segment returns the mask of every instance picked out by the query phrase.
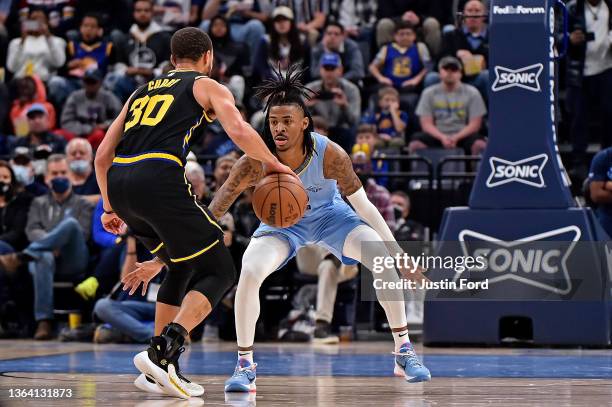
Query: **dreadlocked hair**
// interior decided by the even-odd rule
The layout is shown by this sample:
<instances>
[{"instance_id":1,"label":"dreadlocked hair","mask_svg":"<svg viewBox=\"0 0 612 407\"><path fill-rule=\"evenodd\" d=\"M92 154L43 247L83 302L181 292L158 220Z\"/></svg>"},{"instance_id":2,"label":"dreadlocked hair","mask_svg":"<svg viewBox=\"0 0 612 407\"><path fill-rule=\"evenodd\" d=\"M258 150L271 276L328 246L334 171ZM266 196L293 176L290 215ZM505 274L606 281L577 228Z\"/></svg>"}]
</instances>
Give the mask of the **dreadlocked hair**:
<instances>
[{"instance_id":1,"label":"dreadlocked hair","mask_svg":"<svg viewBox=\"0 0 612 407\"><path fill-rule=\"evenodd\" d=\"M309 121L308 127L304 131L303 146L303 150L306 155L310 155L314 150L313 140L310 133L314 131L313 120L304 102L305 99L310 99L314 92L305 86L301 81L305 71L299 64L291 64L284 75L279 65L277 69L273 69L273 79L267 79L259 86L255 88L257 97L262 100L266 100L264 111L266 112L263 136L264 141L271 151L275 151L276 148L270 128L269 121L270 108L274 106L289 105L294 105L300 107Z\"/></svg>"}]
</instances>

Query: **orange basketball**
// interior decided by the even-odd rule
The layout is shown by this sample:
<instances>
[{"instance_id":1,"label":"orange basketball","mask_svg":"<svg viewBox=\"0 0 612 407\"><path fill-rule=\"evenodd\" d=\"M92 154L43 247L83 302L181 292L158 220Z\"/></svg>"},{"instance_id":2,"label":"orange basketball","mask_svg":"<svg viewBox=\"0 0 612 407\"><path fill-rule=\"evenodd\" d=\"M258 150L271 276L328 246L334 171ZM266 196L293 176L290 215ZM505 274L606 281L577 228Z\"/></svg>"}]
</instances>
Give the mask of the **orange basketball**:
<instances>
[{"instance_id":1,"label":"orange basketball","mask_svg":"<svg viewBox=\"0 0 612 407\"><path fill-rule=\"evenodd\" d=\"M252 204L256 215L261 221L270 226L283 228L291 226L295 224L301 219L305 212L308 202L308 196L302 184L299 179L288 174L280 173L273 173L262 179L255 187L252 198Z\"/></svg>"}]
</instances>

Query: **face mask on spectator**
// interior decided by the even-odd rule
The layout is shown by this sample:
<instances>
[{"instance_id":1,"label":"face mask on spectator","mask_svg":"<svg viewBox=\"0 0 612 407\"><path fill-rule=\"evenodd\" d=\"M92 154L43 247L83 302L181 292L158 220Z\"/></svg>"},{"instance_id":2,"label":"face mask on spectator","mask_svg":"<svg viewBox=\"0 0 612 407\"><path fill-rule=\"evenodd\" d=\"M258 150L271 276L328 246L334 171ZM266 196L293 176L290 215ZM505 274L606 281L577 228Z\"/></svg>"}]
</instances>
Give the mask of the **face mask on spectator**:
<instances>
[{"instance_id":1,"label":"face mask on spectator","mask_svg":"<svg viewBox=\"0 0 612 407\"><path fill-rule=\"evenodd\" d=\"M73 161L69 164L70 170L76 174L81 175L85 174L89 172L91 168L91 164L86 160L76 160L74 161Z\"/></svg>"},{"instance_id":2,"label":"face mask on spectator","mask_svg":"<svg viewBox=\"0 0 612 407\"><path fill-rule=\"evenodd\" d=\"M10 198L12 191L11 184L0 181L0 196L3 196L7 198Z\"/></svg>"},{"instance_id":3,"label":"face mask on spectator","mask_svg":"<svg viewBox=\"0 0 612 407\"><path fill-rule=\"evenodd\" d=\"M53 191L59 194L63 194L64 193L68 190L70 186L70 182L68 178L64 177L57 177L51 180L51 186Z\"/></svg>"},{"instance_id":4,"label":"face mask on spectator","mask_svg":"<svg viewBox=\"0 0 612 407\"><path fill-rule=\"evenodd\" d=\"M12 168L15 175L16 181L25 186L32 184L34 181L34 175L31 173L29 168L24 166L18 165L13 165Z\"/></svg>"},{"instance_id":5,"label":"face mask on spectator","mask_svg":"<svg viewBox=\"0 0 612 407\"><path fill-rule=\"evenodd\" d=\"M38 159L40 160L36 160L32 161L33 168L36 175L44 175L46 171L46 159Z\"/></svg>"}]
</instances>

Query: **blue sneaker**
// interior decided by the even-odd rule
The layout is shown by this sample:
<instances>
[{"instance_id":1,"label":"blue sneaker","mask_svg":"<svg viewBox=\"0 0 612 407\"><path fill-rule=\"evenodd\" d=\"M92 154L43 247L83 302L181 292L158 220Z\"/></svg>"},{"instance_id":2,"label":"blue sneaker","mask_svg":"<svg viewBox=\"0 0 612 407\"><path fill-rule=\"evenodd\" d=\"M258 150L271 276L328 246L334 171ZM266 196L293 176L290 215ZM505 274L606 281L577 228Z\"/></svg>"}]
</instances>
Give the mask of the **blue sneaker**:
<instances>
[{"instance_id":1,"label":"blue sneaker","mask_svg":"<svg viewBox=\"0 0 612 407\"><path fill-rule=\"evenodd\" d=\"M239 359L232 377L226 380L225 385L225 392L256 392L256 363L251 363L245 359Z\"/></svg>"},{"instance_id":2,"label":"blue sneaker","mask_svg":"<svg viewBox=\"0 0 612 407\"><path fill-rule=\"evenodd\" d=\"M411 343L404 343L401 347L399 352L392 352L395 356L395 361L394 376L404 376L408 382L413 383L427 381L431 381L431 376L430 372L421 362L417 356Z\"/></svg>"}]
</instances>

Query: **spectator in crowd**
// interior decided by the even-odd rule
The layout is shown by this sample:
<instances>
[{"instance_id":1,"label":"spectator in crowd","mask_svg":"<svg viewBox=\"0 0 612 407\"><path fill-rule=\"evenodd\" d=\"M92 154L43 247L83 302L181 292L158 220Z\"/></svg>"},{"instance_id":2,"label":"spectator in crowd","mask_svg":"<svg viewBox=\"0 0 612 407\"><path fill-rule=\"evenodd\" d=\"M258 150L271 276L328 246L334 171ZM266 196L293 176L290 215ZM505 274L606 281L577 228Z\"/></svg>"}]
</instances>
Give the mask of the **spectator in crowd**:
<instances>
[{"instance_id":1,"label":"spectator in crowd","mask_svg":"<svg viewBox=\"0 0 612 407\"><path fill-rule=\"evenodd\" d=\"M336 16L337 21L345 28L346 35L358 42L363 42L370 43L373 36L377 19L376 15L378 7L378 1L374 0L337 0L330 3L332 15Z\"/></svg>"},{"instance_id":2,"label":"spectator in crowd","mask_svg":"<svg viewBox=\"0 0 612 407\"><path fill-rule=\"evenodd\" d=\"M612 3L608 0L582 0L569 2L568 9L570 18L569 25L571 31L569 45L567 66L568 70L567 81L568 87L567 100L568 110L570 114L570 134L573 146L573 160L578 172L585 173L586 152L589 136L589 125L592 121L593 106L599 105L601 113L602 133L601 145L604 149L612 144L612 102L609 97L612 87Z\"/></svg>"},{"instance_id":3,"label":"spectator in crowd","mask_svg":"<svg viewBox=\"0 0 612 407\"><path fill-rule=\"evenodd\" d=\"M63 109L61 119L61 127L79 137L86 138L95 150L105 136L106 131L112 122L118 115L122 109L122 105L119 99L111 92L101 88L102 84L102 74L100 70L96 68L91 68L85 71L83 78L83 89L73 92L69 97Z\"/></svg>"},{"instance_id":4,"label":"spectator in crowd","mask_svg":"<svg viewBox=\"0 0 612 407\"><path fill-rule=\"evenodd\" d=\"M32 195L22 189L24 188L17 181L14 173L8 162L0 160L0 254L7 254L12 252L22 250L26 247L28 242L25 232L28 211L32 200Z\"/></svg>"},{"instance_id":5,"label":"spectator in crowd","mask_svg":"<svg viewBox=\"0 0 612 407\"><path fill-rule=\"evenodd\" d=\"M43 146L48 148L52 153L63 153L66 145L66 141L58 135L50 132L50 127L49 114L44 104L36 103L30 106L26 112L27 122L29 131L27 136L17 138L14 146L24 146L29 148L33 154L38 148Z\"/></svg>"},{"instance_id":6,"label":"spectator in crowd","mask_svg":"<svg viewBox=\"0 0 612 407\"><path fill-rule=\"evenodd\" d=\"M94 336L94 343L129 342L136 342L143 343L149 340L154 332L156 290L159 286L163 274L159 274L149 283L147 291L142 294L140 288L131 295L123 290L118 290L115 296L100 299L95 303L94 314L104 323L97 327ZM120 280L136 268L142 261L150 260L152 256L140 247L141 246L133 236L127 236L125 245L123 245L121 252L120 275Z\"/></svg>"},{"instance_id":7,"label":"spectator in crowd","mask_svg":"<svg viewBox=\"0 0 612 407\"><path fill-rule=\"evenodd\" d=\"M397 241L423 241L425 237L425 233L424 226L420 223L409 218L411 206L410 198L406 192L399 190L392 193L390 198L395 210L396 226L394 233L394 235Z\"/></svg>"},{"instance_id":8,"label":"spectator in crowd","mask_svg":"<svg viewBox=\"0 0 612 407\"><path fill-rule=\"evenodd\" d=\"M54 0L50 1L28 0L21 0L18 11L20 20L24 20L35 11L39 11L45 14L48 18L48 24L51 31L58 36L63 36L69 30L74 27L74 23L75 7L79 0Z\"/></svg>"},{"instance_id":9,"label":"spectator in crowd","mask_svg":"<svg viewBox=\"0 0 612 407\"><path fill-rule=\"evenodd\" d=\"M320 35L320 31L324 26L326 22L326 17L330 12L330 0L305 0L301 1L285 0L269 0L273 7L286 6L290 7L294 15L297 27L301 34L307 37L309 45L313 45Z\"/></svg>"},{"instance_id":10,"label":"spectator in crowd","mask_svg":"<svg viewBox=\"0 0 612 407\"><path fill-rule=\"evenodd\" d=\"M406 22L399 22L396 26L394 32L394 41L390 44L383 46L369 66L369 70L381 85L395 87L401 94L402 105L412 110L418 99L418 95L421 89L423 80L431 64L429 52L424 44L416 42L416 34L413 24Z\"/></svg>"},{"instance_id":11,"label":"spectator in crowd","mask_svg":"<svg viewBox=\"0 0 612 407\"><path fill-rule=\"evenodd\" d=\"M380 173L389 171L389 161L381 159L384 155L379 148L387 143L381 142L375 125L366 123L361 123L357 129L356 142L352 149L352 155L361 151L371 158L371 170ZM382 177L377 179L378 185L386 186L388 181L387 177Z\"/></svg>"},{"instance_id":12,"label":"spectator in crowd","mask_svg":"<svg viewBox=\"0 0 612 407\"><path fill-rule=\"evenodd\" d=\"M232 154L227 154L220 157L216 161L213 175L214 179L214 183L212 187L213 192L216 192L227 179L233 166L236 164L237 160L236 156Z\"/></svg>"},{"instance_id":13,"label":"spectator in crowd","mask_svg":"<svg viewBox=\"0 0 612 407\"><path fill-rule=\"evenodd\" d=\"M69 168L68 176L74 193L83 197L89 201L92 205L96 205L100 198L100 191L98 186L93 168L93 153L91 145L87 140L80 138L74 138L66 145L66 155Z\"/></svg>"},{"instance_id":14,"label":"spectator in crowd","mask_svg":"<svg viewBox=\"0 0 612 407\"><path fill-rule=\"evenodd\" d=\"M115 48L112 42L103 39L103 30L99 16L95 14L88 14L83 17L79 28L80 38L68 42L67 51L67 61L65 71L66 77L58 77L54 78L54 92L53 99L56 104L63 105L70 94L81 87L81 80L87 70L100 69L101 75L105 75L111 65L116 62L116 55Z\"/></svg>"},{"instance_id":15,"label":"spectator in crowd","mask_svg":"<svg viewBox=\"0 0 612 407\"><path fill-rule=\"evenodd\" d=\"M348 152L353 144L355 128L359 121L361 102L360 92L357 86L343 77L343 68L340 56L335 53L324 53L320 60L321 65L319 71L321 79L310 83L306 86L314 92L314 96L306 102L312 113L325 119L329 127L329 137Z\"/></svg>"},{"instance_id":16,"label":"spectator in crowd","mask_svg":"<svg viewBox=\"0 0 612 407\"><path fill-rule=\"evenodd\" d=\"M483 3L478 0L470 0L464 5L462 26L445 34L442 41L441 57L448 56L457 57L463 63L464 81L476 87L484 99L488 101L488 89L489 83L488 60L489 44L488 31L485 20L487 12ZM426 77L425 86L429 86L440 81L440 75L433 72Z\"/></svg>"},{"instance_id":17,"label":"spectator in crowd","mask_svg":"<svg viewBox=\"0 0 612 407\"><path fill-rule=\"evenodd\" d=\"M100 16L101 27L103 27L104 31L110 34L115 45L119 45L124 41L118 41L115 39L124 39L124 33L128 33L131 23L131 14L126 12L130 7L131 1L121 0L88 0L86 1L78 1L76 5L75 16L75 21L81 21L85 15L94 14Z\"/></svg>"},{"instance_id":18,"label":"spectator in crowd","mask_svg":"<svg viewBox=\"0 0 612 407\"><path fill-rule=\"evenodd\" d=\"M439 63L439 69L442 83L434 85L425 89L418 104L416 113L419 117L422 131L414 135L409 145L410 152L429 147L442 147L447 149L462 148L467 154L478 155L485 149L486 143L480 132L483 119L486 113L486 108L482 97L476 88L471 85L462 83L461 78L462 74L460 61L454 57L449 56L441 59Z\"/></svg>"},{"instance_id":19,"label":"spectator in crowd","mask_svg":"<svg viewBox=\"0 0 612 407\"><path fill-rule=\"evenodd\" d=\"M7 28L6 23L8 17L11 10L11 0L0 1L0 67L4 67L6 59L6 52L8 45L8 41L9 37Z\"/></svg>"},{"instance_id":20,"label":"spectator in crowd","mask_svg":"<svg viewBox=\"0 0 612 407\"><path fill-rule=\"evenodd\" d=\"M231 212L233 216L235 227L233 235L233 242L235 247L237 247L237 252L241 254L238 258L234 256L234 261L238 268L241 264L241 255L244 253L252 235L260 224L260 220L256 216L252 206L252 195L253 189L246 189L234 205Z\"/></svg>"},{"instance_id":21,"label":"spectator in crowd","mask_svg":"<svg viewBox=\"0 0 612 407\"><path fill-rule=\"evenodd\" d=\"M312 244L301 248L296 255L297 267L300 273L318 276L315 318L315 329L313 335L313 342L325 344L334 344L339 342L338 336L332 334L331 327L338 285L355 277L358 271L357 265L344 265L326 249L320 246Z\"/></svg>"},{"instance_id":22,"label":"spectator in crowd","mask_svg":"<svg viewBox=\"0 0 612 407\"><path fill-rule=\"evenodd\" d=\"M612 168L612 147L608 147L598 152L594 157L591 163L589 175L589 188L590 198L596 206L595 212L600 224L609 236L612 236L612 173L609 168Z\"/></svg>"},{"instance_id":23,"label":"spectator in crowd","mask_svg":"<svg viewBox=\"0 0 612 407\"><path fill-rule=\"evenodd\" d=\"M14 81L16 88L17 97L13 102L10 113L11 123L16 135L21 136L27 135L28 129L26 113L31 105L35 103L43 105L48 113L49 117L49 127L53 130L56 126L56 114L55 109L51 103L47 102L46 96L46 92L44 84L37 76L27 76Z\"/></svg>"},{"instance_id":24,"label":"spectator in crowd","mask_svg":"<svg viewBox=\"0 0 612 407\"><path fill-rule=\"evenodd\" d=\"M383 1L379 1L377 13L379 21L376 27L376 43L378 47L393 41L394 26L401 22L405 22L409 23L418 29L421 29L425 43L433 55L437 55L440 49L441 39L441 34L440 21L435 18L435 11L437 0L387 0ZM443 2L447 9L451 9L451 4L447 1ZM450 10L446 13L450 16Z\"/></svg>"},{"instance_id":25,"label":"spectator in crowd","mask_svg":"<svg viewBox=\"0 0 612 407\"><path fill-rule=\"evenodd\" d=\"M368 198L380 212L390 229L395 231L395 218L394 209L390 199L390 193L385 187L378 184L372 176L372 165L370 157L362 150L352 154L353 169L358 176L362 184Z\"/></svg>"},{"instance_id":26,"label":"spectator in crowd","mask_svg":"<svg viewBox=\"0 0 612 407\"><path fill-rule=\"evenodd\" d=\"M35 294L35 318L38 324L34 338L40 340L50 339L52 335L53 305L53 280L57 270L57 274L77 278L85 272L89 256L86 243L90 234L92 206L83 198L73 193L68 176L69 167L64 155L54 154L48 158L45 180L51 189L51 193L34 199L29 211L26 232L30 245L21 252L0 256L0 266L9 274L14 273L21 264L27 263L34 280Z\"/></svg>"},{"instance_id":27,"label":"spectator in crowd","mask_svg":"<svg viewBox=\"0 0 612 407\"><path fill-rule=\"evenodd\" d=\"M8 70L13 73L15 77L20 78L34 74L40 77L44 82L48 82L60 67L64 65L66 58L66 41L59 37L52 35L49 29L46 15L40 11L33 11L30 15L29 19L23 21L21 25L21 37L12 39L9 45L6 65ZM54 83L50 82L47 84L51 87Z\"/></svg>"},{"instance_id":28,"label":"spectator in crowd","mask_svg":"<svg viewBox=\"0 0 612 407\"><path fill-rule=\"evenodd\" d=\"M343 77L355 83L364 78L365 73L363 57L360 49L356 42L349 38L345 37L344 27L340 24L332 21L327 24L325 28L322 40L313 48L311 53L310 70L311 77L314 79L320 78L321 57L326 53L336 53L340 55L344 69Z\"/></svg>"},{"instance_id":29,"label":"spectator in crowd","mask_svg":"<svg viewBox=\"0 0 612 407\"><path fill-rule=\"evenodd\" d=\"M24 190L34 196L40 196L48 193L48 189L44 183L37 181L33 163L32 154L28 147L21 146L14 149L12 158L10 164L15 176L16 182L26 189Z\"/></svg>"},{"instance_id":30,"label":"spectator in crowd","mask_svg":"<svg viewBox=\"0 0 612 407\"><path fill-rule=\"evenodd\" d=\"M169 63L170 53L170 34L153 20L153 4L151 0L135 0L134 5L134 23L130 28L128 41L125 54L121 59L128 66L123 69L119 67L107 77L107 84L122 101L126 101L129 96L136 88L157 75L161 74L163 67Z\"/></svg>"},{"instance_id":31,"label":"spectator in crowd","mask_svg":"<svg viewBox=\"0 0 612 407\"><path fill-rule=\"evenodd\" d=\"M187 179L190 183L192 187L192 191L197 197L198 201L208 206L212 200L212 195L206 183L205 173L203 168L195 161L188 161L185 165L185 172Z\"/></svg>"},{"instance_id":32,"label":"spectator in crowd","mask_svg":"<svg viewBox=\"0 0 612 407\"><path fill-rule=\"evenodd\" d=\"M287 7L276 7L272 14L272 28L269 35L261 37L253 59L253 76L256 82L263 80L272 78L272 72L280 67L281 71L285 72L290 65L298 63L305 63L307 56L307 47L302 40L295 24L293 11Z\"/></svg>"},{"instance_id":33,"label":"spectator in crowd","mask_svg":"<svg viewBox=\"0 0 612 407\"><path fill-rule=\"evenodd\" d=\"M211 39L214 51L214 56L218 61L217 65L221 82L226 83L228 87L232 92L237 102L242 103L245 89L245 77L250 75L250 53L248 48L244 43L234 41L231 37L229 24L225 18L221 16L216 16L211 19L208 33Z\"/></svg>"},{"instance_id":34,"label":"spectator in crowd","mask_svg":"<svg viewBox=\"0 0 612 407\"><path fill-rule=\"evenodd\" d=\"M401 147L405 145L405 132L408 122L408 114L400 109L400 94L396 89L390 86L386 86L381 88L378 93L378 108L374 113L364 115L363 123L372 124L376 126L376 130L379 140L383 145L391 147Z\"/></svg>"},{"instance_id":35,"label":"spectator in crowd","mask_svg":"<svg viewBox=\"0 0 612 407\"><path fill-rule=\"evenodd\" d=\"M254 55L260 40L266 32L264 24L268 18L267 14L260 9L258 1L248 0L237 0L233 1L221 0L205 0L204 7L202 13L202 22L199 28L208 33L211 20L218 15L224 16L229 22L231 36L235 41L247 44L250 50L250 54Z\"/></svg>"}]
</instances>

